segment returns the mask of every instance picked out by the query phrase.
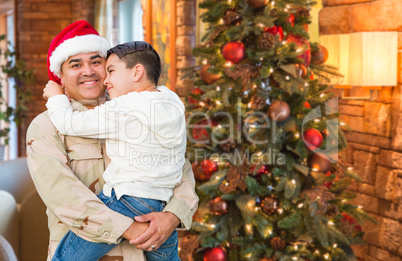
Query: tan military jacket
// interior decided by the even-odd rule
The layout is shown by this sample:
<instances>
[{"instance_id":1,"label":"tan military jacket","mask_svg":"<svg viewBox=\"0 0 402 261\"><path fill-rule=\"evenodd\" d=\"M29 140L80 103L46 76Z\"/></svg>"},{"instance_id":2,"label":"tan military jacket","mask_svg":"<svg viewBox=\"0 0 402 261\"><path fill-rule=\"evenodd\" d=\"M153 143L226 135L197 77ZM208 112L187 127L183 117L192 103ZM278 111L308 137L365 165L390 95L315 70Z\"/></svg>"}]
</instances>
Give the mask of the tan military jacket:
<instances>
[{"instance_id":1,"label":"tan military jacket","mask_svg":"<svg viewBox=\"0 0 402 261\"><path fill-rule=\"evenodd\" d=\"M104 184L102 177L105 167L106 156L104 152L104 145L100 140L60 135L51 122L46 111L35 118L30 125L27 132L27 159L30 172L37 190L47 207L48 223L50 234L49 254L48 259L50 260L60 240L69 229L84 239L94 242L119 243L121 241L120 237L132 223L132 219L111 210L100 201L96 195L100 193ZM189 229L191 225L193 215L198 205L198 198L195 192L195 183L190 163L186 162L184 166L182 182L175 188L173 197L164 210L172 212L181 220L182 228ZM145 260L144 253L125 241L110 252L100 260ZM77 102L72 102L75 110L85 110L85 107Z\"/></svg>"}]
</instances>

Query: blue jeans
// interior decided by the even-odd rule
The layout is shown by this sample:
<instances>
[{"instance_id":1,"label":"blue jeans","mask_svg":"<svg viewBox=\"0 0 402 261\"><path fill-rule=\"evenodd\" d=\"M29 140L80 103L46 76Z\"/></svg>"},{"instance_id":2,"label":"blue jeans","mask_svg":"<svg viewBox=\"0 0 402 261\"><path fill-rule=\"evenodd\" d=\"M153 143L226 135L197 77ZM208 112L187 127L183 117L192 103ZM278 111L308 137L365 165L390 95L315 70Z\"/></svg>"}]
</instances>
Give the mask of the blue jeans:
<instances>
[{"instance_id":1,"label":"blue jeans","mask_svg":"<svg viewBox=\"0 0 402 261\"><path fill-rule=\"evenodd\" d=\"M118 244L96 243L87 241L74 234L73 232L69 231L63 238L59 244L51 261L86 261L97 260L104 256L108 252ZM111 197L106 197L102 191L98 197L111 209L132 218L136 216L142 215L153 212L161 212L166 203L158 200L148 199L129 196L122 196L118 201L113 190ZM161 260L180 261L178 254L178 236L177 231L174 231L166 241L155 251L145 251L146 256L148 261L157 261Z\"/></svg>"}]
</instances>

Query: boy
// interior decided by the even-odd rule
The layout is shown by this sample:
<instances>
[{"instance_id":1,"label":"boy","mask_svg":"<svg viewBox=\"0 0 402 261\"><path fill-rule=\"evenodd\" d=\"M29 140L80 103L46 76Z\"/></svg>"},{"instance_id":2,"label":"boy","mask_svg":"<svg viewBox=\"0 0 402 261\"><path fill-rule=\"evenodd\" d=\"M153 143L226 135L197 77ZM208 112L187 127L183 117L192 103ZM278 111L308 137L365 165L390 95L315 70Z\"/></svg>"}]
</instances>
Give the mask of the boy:
<instances>
[{"instance_id":1,"label":"boy","mask_svg":"<svg viewBox=\"0 0 402 261\"><path fill-rule=\"evenodd\" d=\"M164 86L157 86L161 71L161 65L159 56L149 43L136 41L119 45L108 50L106 67L107 77L104 82L112 100L91 110L80 112L73 112L67 97L63 95L64 91L56 83L49 81L44 91L44 97L49 99L46 105L51 119L55 126L62 134L98 138L106 138L106 150L111 162L104 174L105 184L103 191L98 197L108 206L114 210L131 217L148 213L154 211L161 211L173 193L173 188L180 182L186 146L186 133L184 111L184 105L176 94ZM116 245L102 243L92 243L80 238L70 231L60 243L52 260L97 260ZM178 243L177 233L175 230L166 242L153 252L146 252L147 260L179 260L177 247ZM89 79L78 79L83 82Z\"/></svg>"}]
</instances>

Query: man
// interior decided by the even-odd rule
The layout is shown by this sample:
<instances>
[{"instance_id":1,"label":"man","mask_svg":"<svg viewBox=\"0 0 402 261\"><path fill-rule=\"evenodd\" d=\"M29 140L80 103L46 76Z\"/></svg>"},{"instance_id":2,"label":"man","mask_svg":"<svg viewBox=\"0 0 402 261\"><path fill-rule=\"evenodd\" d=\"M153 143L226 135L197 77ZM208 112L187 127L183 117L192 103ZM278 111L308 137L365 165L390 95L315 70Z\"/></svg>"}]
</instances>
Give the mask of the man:
<instances>
[{"instance_id":1,"label":"man","mask_svg":"<svg viewBox=\"0 0 402 261\"><path fill-rule=\"evenodd\" d=\"M191 224L191 218L197 207L198 198L194 191L194 180L190 165L187 161L183 170L183 178L180 185L175 188L173 197L162 212L149 214L138 217L134 223L132 219L111 210L104 205L96 196L102 190L103 184L102 175L108 162L104 152L104 147L101 141L77 137L64 136L58 133L52 124L46 111L34 119L27 132L27 155L29 169L37 189L48 209L50 239L48 260L50 260L60 240L68 230L91 242L118 243L121 237L131 240L141 233L142 229L141 222L151 221L149 227L140 237L132 241L141 251L137 249L126 240L121 243L100 260L144 260L143 250L151 251L158 248L169 236L176 227L181 223L181 227L189 229ZM90 108L102 103L106 100L104 81L106 74L104 66L106 53L110 46L104 38L100 37L94 28L85 21L78 21L65 28L51 43L48 54L49 78L65 87L66 93L71 97L73 109L81 111Z\"/></svg>"}]
</instances>

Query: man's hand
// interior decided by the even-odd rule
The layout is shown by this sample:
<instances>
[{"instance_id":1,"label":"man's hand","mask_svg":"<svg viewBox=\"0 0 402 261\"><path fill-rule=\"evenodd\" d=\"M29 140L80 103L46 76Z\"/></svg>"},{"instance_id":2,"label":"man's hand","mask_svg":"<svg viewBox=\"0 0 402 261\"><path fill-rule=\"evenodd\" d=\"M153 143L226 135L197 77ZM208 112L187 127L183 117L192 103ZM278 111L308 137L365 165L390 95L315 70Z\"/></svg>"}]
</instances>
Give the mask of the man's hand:
<instances>
[{"instance_id":1,"label":"man's hand","mask_svg":"<svg viewBox=\"0 0 402 261\"><path fill-rule=\"evenodd\" d=\"M177 216L170 212L153 212L148 214L140 216L135 217L135 221L140 222L150 222L150 226L142 235L135 239L130 240L130 243L136 245L137 248L146 251L152 251L157 249L165 242L180 223L180 221ZM151 246L155 246L152 250Z\"/></svg>"},{"instance_id":2,"label":"man's hand","mask_svg":"<svg viewBox=\"0 0 402 261\"><path fill-rule=\"evenodd\" d=\"M55 82L50 80L46 85L46 86L43 90L43 98L47 100L47 99L52 97L56 95L64 94L64 88L60 86Z\"/></svg>"}]
</instances>

